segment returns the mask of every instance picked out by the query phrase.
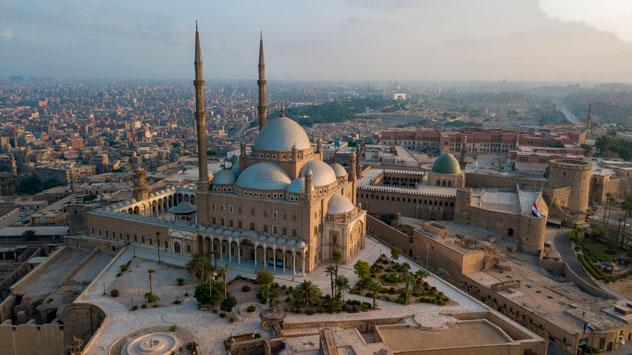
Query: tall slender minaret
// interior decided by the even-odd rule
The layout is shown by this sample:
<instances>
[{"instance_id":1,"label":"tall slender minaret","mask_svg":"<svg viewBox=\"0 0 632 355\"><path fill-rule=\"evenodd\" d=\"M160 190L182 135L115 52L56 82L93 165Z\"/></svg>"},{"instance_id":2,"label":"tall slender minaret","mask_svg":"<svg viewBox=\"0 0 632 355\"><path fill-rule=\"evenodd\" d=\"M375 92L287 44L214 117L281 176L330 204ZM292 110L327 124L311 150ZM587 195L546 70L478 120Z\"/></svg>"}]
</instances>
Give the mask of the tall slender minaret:
<instances>
[{"instance_id":1,"label":"tall slender minaret","mask_svg":"<svg viewBox=\"0 0 632 355\"><path fill-rule=\"evenodd\" d=\"M195 79L193 82L195 88L196 98L196 107L195 114L198 145L198 163L199 169L198 190L208 189L208 175L207 160L206 137L206 120L204 87L202 57L197 21L196 21L195 44L195 57L194 61Z\"/></svg>"},{"instance_id":2,"label":"tall slender minaret","mask_svg":"<svg viewBox=\"0 0 632 355\"><path fill-rule=\"evenodd\" d=\"M592 135L592 103L590 103L588 107L587 119L586 126L586 133L588 136Z\"/></svg>"},{"instance_id":3,"label":"tall slender minaret","mask_svg":"<svg viewBox=\"0 0 632 355\"><path fill-rule=\"evenodd\" d=\"M260 35L259 61L258 64L258 78L257 82L259 95L258 100L259 131L261 131L267 120L268 116L268 109L266 101L266 91L265 68L263 44L262 32Z\"/></svg>"}]
</instances>

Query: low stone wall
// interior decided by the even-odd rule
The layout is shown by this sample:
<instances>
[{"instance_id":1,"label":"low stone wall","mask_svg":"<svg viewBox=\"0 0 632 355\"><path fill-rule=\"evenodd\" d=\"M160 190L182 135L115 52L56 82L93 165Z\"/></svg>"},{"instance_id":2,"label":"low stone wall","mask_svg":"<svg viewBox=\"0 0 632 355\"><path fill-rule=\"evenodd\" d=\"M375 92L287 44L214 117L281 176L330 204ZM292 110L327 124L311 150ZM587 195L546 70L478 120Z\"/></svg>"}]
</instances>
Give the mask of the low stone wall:
<instances>
[{"instance_id":1,"label":"low stone wall","mask_svg":"<svg viewBox=\"0 0 632 355\"><path fill-rule=\"evenodd\" d=\"M11 287L11 293L15 295L22 294L24 289L34 278L38 276L40 272L53 263L58 259L64 257L68 253L68 249L65 247L61 247L51 255L48 258L48 259L40 264L32 270L25 276Z\"/></svg>"},{"instance_id":2,"label":"low stone wall","mask_svg":"<svg viewBox=\"0 0 632 355\"><path fill-rule=\"evenodd\" d=\"M63 325L51 324L38 325L34 323L30 323L18 325L12 325L7 321L0 325L0 353L8 355L55 355L66 354L64 339Z\"/></svg>"},{"instance_id":3,"label":"low stone wall","mask_svg":"<svg viewBox=\"0 0 632 355\"><path fill-rule=\"evenodd\" d=\"M103 252L112 253L118 253L121 249L125 247L125 243L121 241L112 240L100 238L96 238L82 235L83 236L68 236L64 237L64 245L75 248L82 249L99 249Z\"/></svg>"},{"instance_id":4,"label":"low stone wall","mask_svg":"<svg viewBox=\"0 0 632 355\"><path fill-rule=\"evenodd\" d=\"M570 268L565 261L540 257L539 262L540 266L559 275L562 275L571 280L581 290L593 296L609 299L615 299L616 297L598 287L598 286L591 284L578 275Z\"/></svg>"},{"instance_id":5,"label":"low stone wall","mask_svg":"<svg viewBox=\"0 0 632 355\"><path fill-rule=\"evenodd\" d=\"M97 253L99 253L99 249L95 249L90 252L87 257L82 260L73 270L73 271L63 278L60 284L63 285L68 285L72 284L72 280L75 275L86 265L94 258Z\"/></svg>"},{"instance_id":6,"label":"low stone wall","mask_svg":"<svg viewBox=\"0 0 632 355\"><path fill-rule=\"evenodd\" d=\"M376 325L386 325L400 323L405 317L393 317L391 318L369 318L365 319L349 320L310 322L291 323L286 321L283 325L283 331L300 329L313 330L314 328L339 327L345 329L356 329L362 333L374 331ZM290 338L292 335L296 336L301 335L293 331L291 335L287 334ZM284 333L282 336L286 336Z\"/></svg>"}]
</instances>

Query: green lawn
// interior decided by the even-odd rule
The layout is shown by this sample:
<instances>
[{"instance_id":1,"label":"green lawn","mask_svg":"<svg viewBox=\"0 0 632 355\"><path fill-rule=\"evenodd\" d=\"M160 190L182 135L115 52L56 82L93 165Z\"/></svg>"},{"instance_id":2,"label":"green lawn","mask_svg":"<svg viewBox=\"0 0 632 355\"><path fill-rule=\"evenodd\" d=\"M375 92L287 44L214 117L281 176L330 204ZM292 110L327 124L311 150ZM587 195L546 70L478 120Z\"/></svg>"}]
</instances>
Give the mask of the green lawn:
<instances>
[{"instance_id":1,"label":"green lawn","mask_svg":"<svg viewBox=\"0 0 632 355\"><path fill-rule=\"evenodd\" d=\"M594 259L601 261L611 262L618 256L627 255L627 251L617 248L613 248L606 244L595 240L589 239L583 239L582 243L584 250Z\"/></svg>"}]
</instances>

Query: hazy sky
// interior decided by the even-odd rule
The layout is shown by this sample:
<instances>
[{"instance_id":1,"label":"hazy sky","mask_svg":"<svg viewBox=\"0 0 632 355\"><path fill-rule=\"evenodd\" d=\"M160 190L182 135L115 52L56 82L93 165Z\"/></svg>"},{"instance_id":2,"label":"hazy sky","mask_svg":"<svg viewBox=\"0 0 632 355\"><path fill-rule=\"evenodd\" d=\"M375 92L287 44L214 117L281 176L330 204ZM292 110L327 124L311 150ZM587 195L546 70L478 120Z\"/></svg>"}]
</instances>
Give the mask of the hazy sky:
<instances>
[{"instance_id":1,"label":"hazy sky","mask_svg":"<svg viewBox=\"0 0 632 355\"><path fill-rule=\"evenodd\" d=\"M198 18L202 38L206 78L256 79L258 32L264 30L268 79L322 80L480 80L557 81L632 81L632 0L224 0L175 1L157 0L0 0L0 77L18 74L72 78L192 78L194 21Z\"/></svg>"}]
</instances>

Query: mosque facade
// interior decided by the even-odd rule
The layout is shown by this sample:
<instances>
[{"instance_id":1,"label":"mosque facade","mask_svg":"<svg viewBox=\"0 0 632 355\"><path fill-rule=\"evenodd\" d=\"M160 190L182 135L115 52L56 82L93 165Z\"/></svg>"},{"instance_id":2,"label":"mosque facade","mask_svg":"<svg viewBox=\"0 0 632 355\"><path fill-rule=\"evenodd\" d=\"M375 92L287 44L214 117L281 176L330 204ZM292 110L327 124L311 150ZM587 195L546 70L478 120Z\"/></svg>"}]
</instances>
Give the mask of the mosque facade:
<instances>
[{"instance_id":1,"label":"mosque facade","mask_svg":"<svg viewBox=\"0 0 632 355\"><path fill-rule=\"evenodd\" d=\"M118 240L125 243L135 243L177 254L218 254L224 260L293 273L312 271L319 263L333 260L335 255L340 254L344 263L366 244L366 212L356 205L357 172L356 157L352 156L349 172L340 164L328 164L323 161L322 140L317 141L314 148L302 126L281 113L281 117L268 119L265 90L266 83L262 38L260 42L258 87L260 92L258 109L260 133L252 146L241 145L240 157L210 178L208 174L206 151L206 120L200 39L196 28L195 60L196 120L198 147L199 178L196 186L180 187L151 192L146 188L143 171L136 171L133 199L98 209L87 215L88 230L92 237Z\"/></svg>"}]
</instances>

